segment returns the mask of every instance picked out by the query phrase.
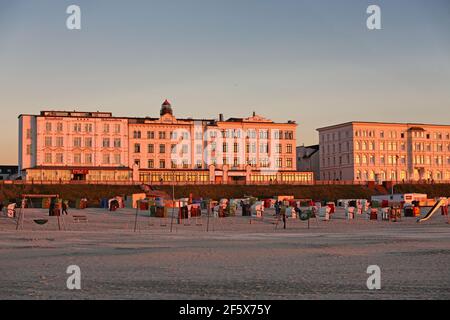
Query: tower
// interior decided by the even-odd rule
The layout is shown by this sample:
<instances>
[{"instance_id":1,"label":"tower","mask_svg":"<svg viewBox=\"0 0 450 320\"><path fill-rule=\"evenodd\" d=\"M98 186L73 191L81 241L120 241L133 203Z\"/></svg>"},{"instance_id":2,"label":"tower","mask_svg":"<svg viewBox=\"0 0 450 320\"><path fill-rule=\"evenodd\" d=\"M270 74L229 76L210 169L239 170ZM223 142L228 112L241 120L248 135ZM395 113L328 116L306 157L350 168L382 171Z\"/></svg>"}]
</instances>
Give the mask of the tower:
<instances>
[{"instance_id":1,"label":"tower","mask_svg":"<svg viewBox=\"0 0 450 320\"><path fill-rule=\"evenodd\" d=\"M173 115L172 107L169 101L166 99L163 103L161 107L160 116L167 114Z\"/></svg>"}]
</instances>

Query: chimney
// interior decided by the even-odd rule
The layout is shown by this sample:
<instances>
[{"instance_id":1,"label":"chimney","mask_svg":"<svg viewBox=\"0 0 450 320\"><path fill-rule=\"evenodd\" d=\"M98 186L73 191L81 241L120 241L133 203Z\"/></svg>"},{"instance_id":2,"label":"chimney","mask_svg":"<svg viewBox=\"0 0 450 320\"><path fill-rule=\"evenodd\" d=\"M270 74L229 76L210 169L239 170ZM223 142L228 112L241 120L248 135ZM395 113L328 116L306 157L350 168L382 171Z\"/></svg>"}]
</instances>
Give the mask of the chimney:
<instances>
[{"instance_id":1,"label":"chimney","mask_svg":"<svg viewBox=\"0 0 450 320\"><path fill-rule=\"evenodd\" d=\"M256 115L256 113L257 112L253 111L253 117L257 116Z\"/></svg>"},{"instance_id":2,"label":"chimney","mask_svg":"<svg viewBox=\"0 0 450 320\"><path fill-rule=\"evenodd\" d=\"M223 114L221 114L223 113L219 114L219 121L222 122L223 120Z\"/></svg>"}]
</instances>

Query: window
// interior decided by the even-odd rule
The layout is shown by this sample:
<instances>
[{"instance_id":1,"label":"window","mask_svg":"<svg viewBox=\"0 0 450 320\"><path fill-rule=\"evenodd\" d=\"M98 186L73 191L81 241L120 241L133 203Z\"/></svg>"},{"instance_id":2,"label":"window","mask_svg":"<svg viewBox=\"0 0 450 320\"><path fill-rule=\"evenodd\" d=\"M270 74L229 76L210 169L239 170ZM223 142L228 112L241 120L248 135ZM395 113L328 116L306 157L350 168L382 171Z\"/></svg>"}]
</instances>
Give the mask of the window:
<instances>
[{"instance_id":1,"label":"window","mask_svg":"<svg viewBox=\"0 0 450 320\"><path fill-rule=\"evenodd\" d=\"M160 169L164 169L165 167L165 160L160 160L159 165L160 163L159 167Z\"/></svg>"},{"instance_id":2,"label":"window","mask_svg":"<svg viewBox=\"0 0 450 320\"><path fill-rule=\"evenodd\" d=\"M148 153L154 153L154 145L152 144L148 144L148 150L147 148Z\"/></svg>"},{"instance_id":3,"label":"window","mask_svg":"<svg viewBox=\"0 0 450 320\"><path fill-rule=\"evenodd\" d=\"M56 156L56 163L58 164L62 164L64 162L64 158L62 153L57 153Z\"/></svg>"},{"instance_id":4,"label":"window","mask_svg":"<svg viewBox=\"0 0 450 320\"><path fill-rule=\"evenodd\" d=\"M45 160L44 158L45 163L52 163L52 154L50 153L46 153L45 156Z\"/></svg>"},{"instance_id":5,"label":"window","mask_svg":"<svg viewBox=\"0 0 450 320\"><path fill-rule=\"evenodd\" d=\"M227 143L223 143L223 152L228 152L228 144Z\"/></svg>"},{"instance_id":6,"label":"window","mask_svg":"<svg viewBox=\"0 0 450 320\"><path fill-rule=\"evenodd\" d=\"M137 130L133 131L133 138L136 139L140 139L141 137L141 131L135 131Z\"/></svg>"},{"instance_id":7,"label":"window","mask_svg":"<svg viewBox=\"0 0 450 320\"><path fill-rule=\"evenodd\" d=\"M135 165L140 168L140 160L139 159L135 159L134 162Z\"/></svg>"},{"instance_id":8,"label":"window","mask_svg":"<svg viewBox=\"0 0 450 320\"><path fill-rule=\"evenodd\" d=\"M202 145L201 144L197 144L196 147L196 154L202 154Z\"/></svg>"},{"instance_id":9,"label":"window","mask_svg":"<svg viewBox=\"0 0 450 320\"><path fill-rule=\"evenodd\" d=\"M74 164L80 164L81 162L81 154L79 153L75 153L74 156Z\"/></svg>"},{"instance_id":10,"label":"window","mask_svg":"<svg viewBox=\"0 0 450 320\"><path fill-rule=\"evenodd\" d=\"M233 146L233 151L234 153L238 153L239 151L239 147L238 143L235 142Z\"/></svg>"},{"instance_id":11,"label":"window","mask_svg":"<svg viewBox=\"0 0 450 320\"><path fill-rule=\"evenodd\" d=\"M269 150L268 149L268 144L266 143L261 143L260 146L260 153L266 154L266 152L267 154Z\"/></svg>"},{"instance_id":12,"label":"window","mask_svg":"<svg viewBox=\"0 0 450 320\"><path fill-rule=\"evenodd\" d=\"M73 146L77 148L80 148L81 146L81 137L75 137L73 140Z\"/></svg>"},{"instance_id":13,"label":"window","mask_svg":"<svg viewBox=\"0 0 450 320\"><path fill-rule=\"evenodd\" d=\"M292 140L293 138L293 131L285 131L284 136L286 140Z\"/></svg>"},{"instance_id":14,"label":"window","mask_svg":"<svg viewBox=\"0 0 450 320\"><path fill-rule=\"evenodd\" d=\"M45 137L45 147L51 147L52 145L52 137Z\"/></svg>"},{"instance_id":15,"label":"window","mask_svg":"<svg viewBox=\"0 0 450 320\"><path fill-rule=\"evenodd\" d=\"M75 129L72 131L76 132L80 132L82 131L81 126L82 128L81 123L75 123L73 128Z\"/></svg>"},{"instance_id":16,"label":"window","mask_svg":"<svg viewBox=\"0 0 450 320\"><path fill-rule=\"evenodd\" d=\"M115 138L114 141L114 147L116 148L120 148L121 146L121 139L119 138Z\"/></svg>"},{"instance_id":17,"label":"window","mask_svg":"<svg viewBox=\"0 0 450 320\"><path fill-rule=\"evenodd\" d=\"M260 130L259 133L259 138L262 139L268 139L268 131L266 130Z\"/></svg>"},{"instance_id":18,"label":"window","mask_svg":"<svg viewBox=\"0 0 450 320\"><path fill-rule=\"evenodd\" d=\"M159 152L160 154L164 154L165 152L165 145L164 144L160 144L159 148Z\"/></svg>"},{"instance_id":19,"label":"window","mask_svg":"<svg viewBox=\"0 0 450 320\"><path fill-rule=\"evenodd\" d=\"M160 131L159 134L159 139L166 139L166 132L162 131Z\"/></svg>"},{"instance_id":20,"label":"window","mask_svg":"<svg viewBox=\"0 0 450 320\"><path fill-rule=\"evenodd\" d=\"M140 153L140 144L139 143L135 143L134 146L134 153Z\"/></svg>"},{"instance_id":21,"label":"window","mask_svg":"<svg viewBox=\"0 0 450 320\"><path fill-rule=\"evenodd\" d=\"M293 164L292 158L287 158L286 161L286 167L291 168L292 168Z\"/></svg>"},{"instance_id":22,"label":"window","mask_svg":"<svg viewBox=\"0 0 450 320\"><path fill-rule=\"evenodd\" d=\"M85 132L91 133L92 131L92 127L93 129L92 124L85 124Z\"/></svg>"},{"instance_id":23,"label":"window","mask_svg":"<svg viewBox=\"0 0 450 320\"><path fill-rule=\"evenodd\" d=\"M117 165L121 164L121 154L114 154L114 164Z\"/></svg>"},{"instance_id":24,"label":"window","mask_svg":"<svg viewBox=\"0 0 450 320\"><path fill-rule=\"evenodd\" d=\"M247 137L251 139L256 139L256 130L254 129L249 129L247 132Z\"/></svg>"},{"instance_id":25,"label":"window","mask_svg":"<svg viewBox=\"0 0 450 320\"><path fill-rule=\"evenodd\" d=\"M170 133L170 139L172 140L176 140L178 136L177 132L175 131L171 132Z\"/></svg>"},{"instance_id":26,"label":"window","mask_svg":"<svg viewBox=\"0 0 450 320\"><path fill-rule=\"evenodd\" d=\"M109 124L103 124L103 133L109 133Z\"/></svg>"},{"instance_id":27,"label":"window","mask_svg":"<svg viewBox=\"0 0 450 320\"><path fill-rule=\"evenodd\" d=\"M85 147L90 148L92 148L92 138L85 138Z\"/></svg>"},{"instance_id":28,"label":"window","mask_svg":"<svg viewBox=\"0 0 450 320\"><path fill-rule=\"evenodd\" d=\"M182 154L187 154L189 149L187 144L183 144L182 147Z\"/></svg>"},{"instance_id":29,"label":"window","mask_svg":"<svg viewBox=\"0 0 450 320\"><path fill-rule=\"evenodd\" d=\"M282 144L276 144L276 153L281 154L282 152Z\"/></svg>"},{"instance_id":30,"label":"window","mask_svg":"<svg viewBox=\"0 0 450 320\"><path fill-rule=\"evenodd\" d=\"M286 147L286 153L291 154L292 152L292 144L288 144Z\"/></svg>"},{"instance_id":31,"label":"window","mask_svg":"<svg viewBox=\"0 0 450 320\"><path fill-rule=\"evenodd\" d=\"M105 166L106 165L110 164L110 155L108 154L103 154L102 158L102 162Z\"/></svg>"},{"instance_id":32,"label":"window","mask_svg":"<svg viewBox=\"0 0 450 320\"><path fill-rule=\"evenodd\" d=\"M154 161L155 160L152 159L148 160L148 167L149 169L153 169L154 167Z\"/></svg>"},{"instance_id":33,"label":"window","mask_svg":"<svg viewBox=\"0 0 450 320\"><path fill-rule=\"evenodd\" d=\"M31 155L32 151L31 153L32 148L31 144L28 144L26 147L26 153L27 155Z\"/></svg>"},{"instance_id":34,"label":"window","mask_svg":"<svg viewBox=\"0 0 450 320\"><path fill-rule=\"evenodd\" d=\"M147 131L147 139L154 139L155 137L154 131Z\"/></svg>"},{"instance_id":35,"label":"window","mask_svg":"<svg viewBox=\"0 0 450 320\"><path fill-rule=\"evenodd\" d=\"M64 138L62 137L57 137L56 140L56 147L63 147L64 145L63 140L64 142Z\"/></svg>"},{"instance_id":36,"label":"window","mask_svg":"<svg viewBox=\"0 0 450 320\"><path fill-rule=\"evenodd\" d=\"M110 146L110 139L108 138L103 138L103 148L109 148Z\"/></svg>"},{"instance_id":37,"label":"window","mask_svg":"<svg viewBox=\"0 0 450 320\"><path fill-rule=\"evenodd\" d=\"M281 168L282 166L282 158L277 158L276 161L276 166L277 168Z\"/></svg>"},{"instance_id":38,"label":"window","mask_svg":"<svg viewBox=\"0 0 450 320\"><path fill-rule=\"evenodd\" d=\"M92 164L92 154L88 153L89 154L85 154L85 163L88 164Z\"/></svg>"},{"instance_id":39,"label":"window","mask_svg":"<svg viewBox=\"0 0 450 320\"><path fill-rule=\"evenodd\" d=\"M32 132L31 129L27 129L26 132L26 137L27 139L31 139Z\"/></svg>"},{"instance_id":40,"label":"window","mask_svg":"<svg viewBox=\"0 0 450 320\"><path fill-rule=\"evenodd\" d=\"M119 134L121 131L121 125L119 124L115 124L114 127L114 132L115 134Z\"/></svg>"},{"instance_id":41,"label":"window","mask_svg":"<svg viewBox=\"0 0 450 320\"><path fill-rule=\"evenodd\" d=\"M51 132L52 130L52 123L48 122L46 122L46 127L45 127L47 132Z\"/></svg>"},{"instance_id":42,"label":"window","mask_svg":"<svg viewBox=\"0 0 450 320\"><path fill-rule=\"evenodd\" d=\"M58 132L62 132L63 130L63 123L62 122L58 122L57 125L57 130Z\"/></svg>"}]
</instances>

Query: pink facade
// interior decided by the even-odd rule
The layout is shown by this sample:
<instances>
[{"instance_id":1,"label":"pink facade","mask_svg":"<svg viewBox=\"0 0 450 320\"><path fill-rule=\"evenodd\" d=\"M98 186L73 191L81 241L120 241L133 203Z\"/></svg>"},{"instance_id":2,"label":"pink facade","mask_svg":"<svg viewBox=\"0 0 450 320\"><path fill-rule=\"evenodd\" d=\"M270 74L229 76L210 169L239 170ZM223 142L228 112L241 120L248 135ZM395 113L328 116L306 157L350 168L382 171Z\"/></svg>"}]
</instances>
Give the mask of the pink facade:
<instances>
[{"instance_id":1,"label":"pink facade","mask_svg":"<svg viewBox=\"0 0 450 320\"><path fill-rule=\"evenodd\" d=\"M320 180L371 181L443 181L450 180L450 126L440 125L357 122L351 122L318 129L320 144Z\"/></svg>"},{"instance_id":2,"label":"pink facade","mask_svg":"<svg viewBox=\"0 0 450 320\"><path fill-rule=\"evenodd\" d=\"M160 118L143 118L113 117L111 113L91 112L44 111L39 115L20 115L19 120L19 169L23 171L25 179L46 180L92 180L93 178L103 180L116 179L124 180L129 179L147 182L169 181L174 179L180 182L228 183L233 182L253 183L273 181L307 183L312 181L312 174L296 172L295 141L297 123L290 121L283 123L277 123L256 115L247 118L215 119L178 119L174 116L169 102L165 101L161 107ZM128 174L124 174L124 169L128 169ZM177 176L172 175L176 170Z\"/></svg>"}]
</instances>

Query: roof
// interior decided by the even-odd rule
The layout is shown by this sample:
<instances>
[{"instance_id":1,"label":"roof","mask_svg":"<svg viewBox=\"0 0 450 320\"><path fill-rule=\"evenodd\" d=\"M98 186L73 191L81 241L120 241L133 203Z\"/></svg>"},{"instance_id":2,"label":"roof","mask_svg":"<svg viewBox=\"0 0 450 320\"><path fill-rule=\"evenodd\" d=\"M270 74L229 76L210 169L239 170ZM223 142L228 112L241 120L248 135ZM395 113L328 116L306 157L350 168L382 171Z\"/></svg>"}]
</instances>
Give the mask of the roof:
<instances>
[{"instance_id":1,"label":"roof","mask_svg":"<svg viewBox=\"0 0 450 320\"><path fill-rule=\"evenodd\" d=\"M443 127L450 128L450 125L446 124L432 124L416 123L412 123L404 122L406 123L394 122L378 122L372 121L374 122L368 121L349 121L351 122L347 122L333 125L324 127L317 128L316 130L319 131L336 128L348 126L356 124L378 125L399 125L417 127L424 126Z\"/></svg>"}]
</instances>

